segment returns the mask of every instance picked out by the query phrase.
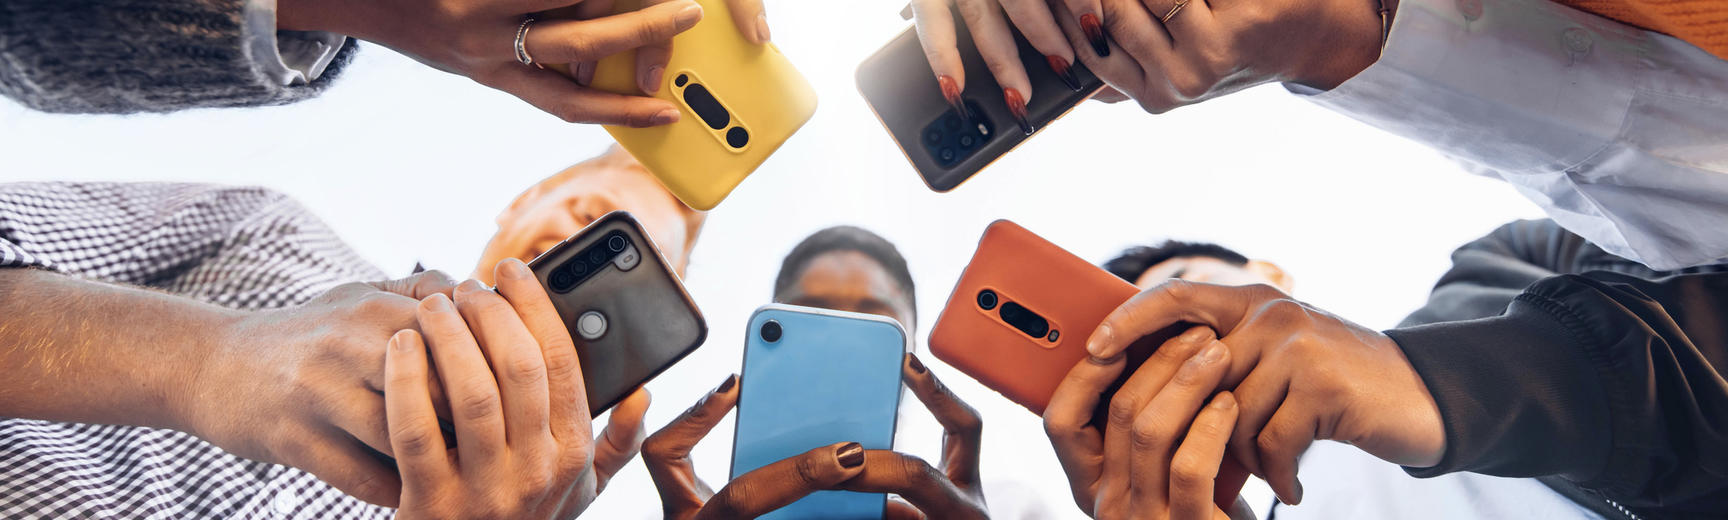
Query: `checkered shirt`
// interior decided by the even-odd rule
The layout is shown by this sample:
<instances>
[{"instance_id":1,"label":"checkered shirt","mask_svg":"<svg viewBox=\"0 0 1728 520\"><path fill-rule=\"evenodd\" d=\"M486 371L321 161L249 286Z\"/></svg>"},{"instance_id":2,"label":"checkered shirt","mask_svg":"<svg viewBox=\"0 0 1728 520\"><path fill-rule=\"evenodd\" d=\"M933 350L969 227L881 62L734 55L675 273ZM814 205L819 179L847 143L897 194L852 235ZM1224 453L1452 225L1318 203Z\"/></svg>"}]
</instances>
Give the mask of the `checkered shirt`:
<instances>
[{"instance_id":1,"label":"checkered shirt","mask_svg":"<svg viewBox=\"0 0 1728 520\"><path fill-rule=\"evenodd\" d=\"M34 267L101 281L149 287L235 309L260 310L299 305L344 282L383 279L383 273L353 252L324 224L288 197L258 188L182 184L28 183L0 185L0 268ZM158 429L0 418L0 518L155 519L222 518L390 518L393 510L365 504L296 469L244 459L185 433Z\"/></svg>"}]
</instances>

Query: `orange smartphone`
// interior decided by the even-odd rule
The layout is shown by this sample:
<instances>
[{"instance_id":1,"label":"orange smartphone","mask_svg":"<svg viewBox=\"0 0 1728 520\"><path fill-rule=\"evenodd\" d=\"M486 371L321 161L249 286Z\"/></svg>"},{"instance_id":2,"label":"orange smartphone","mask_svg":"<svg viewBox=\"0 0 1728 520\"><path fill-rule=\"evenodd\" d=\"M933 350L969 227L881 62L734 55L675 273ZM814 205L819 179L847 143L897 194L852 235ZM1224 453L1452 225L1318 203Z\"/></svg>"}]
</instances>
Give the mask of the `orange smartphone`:
<instances>
[{"instance_id":1,"label":"orange smartphone","mask_svg":"<svg viewBox=\"0 0 1728 520\"><path fill-rule=\"evenodd\" d=\"M1135 286L1070 253L1010 221L1000 219L988 226L927 340L933 355L1040 416L1053 393L1070 370L1089 355L1084 345L1094 330L1112 311L1140 291ZM1110 397L1157 347L1187 328L1188 324L1179 324L1137 341L1128 350L1128 370L1109 388L1094 414L1094 423L1102 425ZM1231 456L1223 460L1215 485L1215 503L1228 512L1248 475Z\"/></svg>"}]
</instances>

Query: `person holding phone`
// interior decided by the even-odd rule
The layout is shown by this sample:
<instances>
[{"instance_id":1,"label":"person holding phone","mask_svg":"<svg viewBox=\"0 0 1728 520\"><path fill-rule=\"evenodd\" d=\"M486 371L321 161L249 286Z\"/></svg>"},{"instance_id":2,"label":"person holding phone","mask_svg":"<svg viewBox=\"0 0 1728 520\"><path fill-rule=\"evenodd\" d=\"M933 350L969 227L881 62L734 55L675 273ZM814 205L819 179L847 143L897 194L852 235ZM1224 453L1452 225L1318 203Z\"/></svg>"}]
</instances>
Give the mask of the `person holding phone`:
<instances>
[{"instance_id":1,"label":"person holding phone","mask_svg":"<svg viewBox=\"0 0 1728 520\"><path fill-rule=\"evenodd\" d=\"M260 189L178 184L29 183L0 185L0 334L0 358L9 371L0 388L0 444L10 447L0 454L0 511L23 516L132 516L159 506L176 518L243 517L293 513L332 518L386 518L402 498L402 482L394 466L377 455L392 452L384 399L385 345L397 330L416 328L416 299L451 294L456 284L437 270L387 282L384 271L360 258L324 223L284 195ZM575 229L611 209L629 209L641 219L676 269L683 271L704 216L681 205L626 154L615 148L527 189L498 220L500 228L482 255L485 281L497 282L490 267L505 259L528 260L550 245L539 238ZM637 395L613 412L609 426L615 439L639 439L646 395ZM596 472L609 474L633 456L633 442L605 442L595 447Z\"/></svg>"},{"instance_id":2,"label":"person holding phone","mask_svg":"<svg viewBox=\"0 0 1728 520\"><path fill-rule=\"evenodd\" d=\"M1236 403L1234 426L1226 426L1230 455L1268 480L1284 505L1273 505L1276 518L1334 518L1342 516L1421 518L1532 516L1559 518L1691 517L1713 511L1728 494L1728 482L1710 470L1728 459L1715 418L1727 414L1728 390L1720 384L1724 342L1718 298L1728 263L1664 273L1611 254L1550 221L1515 221L1459 249L1425 305L1392 330L1376 333L1288 298L1291 277L1274 266L1213 244L1173 242L1131 249L1104 266L1147 290L1112 317L1093 339L1109 346L1176 313L1197 326L1188 341L1169 342L1133 376L1170 382L1147 385L1136 402L1150 409L1157 403L1197 405L1195 388L1226 387ZM1084 463L1089 430L1059 413L1045 415L1055 443L1076 483L1076 501L1108 501L1078 485L1099 480L1098 465ZM1083 402L1093 380L1121 365L1113 360L1077 364L1068 380L1069 410L1092 410ZM1183 381L1177 374L1190 370L1207 377ZM1157 464L1134 464L1129 470L1157 471ZM1225 308L1245 310L1242 319L1231 320ZM1123 319L1130 311L1149 313L1145 319ZM1333 438L1350 444L1309 443Z\"/></svg>"},{"instance_id":3,"label":"person holding phone","mask_svg":"<svg viewBox=\"0 0 1728 520\"><path fill-rule=\"evenodd\" d=\"M1468 171L1509 181L1562 225L1608 251L1658 269L1674 269L1728 259L1728 213L1728 145L1728 4L1707 0L1346 0L1263 2L1167 0L913 0L921 40L941 87L957 94L966 87L947 3L954 1L997 82L1028 100L1041 94L1031 91L1009 29L1011 23L1056 68L1080 62L1111 87L1097 97L1107 101L1134 99L1148 112L1159 113L1266 83L1279 82L1302 97L1382 129L1427 144L1458 160Z\"/></svg>"},{"instance_id":4,"label":"person holding phone","mask_svg":"<svg viewBox=\"0 0 1728 520\"><path fill-rule=\"evenodd\" d=\"M738 377L732 374L689 409L649 437L642 446L643 459L659 491L666 518L752 518L770 512L818 490L840 490L899 494L905 501L888 501L888 518L987 518L978 464L982 423L978 413L943 386L915 354L907 353L901 367L903 382L943 426L943 456L934 467L919 458L891 451L865 450L855 442L821 447L739 476L716 491L696 476L690 452L739 402ZM805 239L785 258L775 284L774 302L880 315L896 319L910 330L915 322L914 287L905 261L890 242L861 228L842 226L822 230Z\"/></svg>"},{"instance_id":5,"label":"person holding phone","mask_svg":"<svg viewBox=\"0 0 1728 520\"><path fill-rule=\"evenodd\" d=\"M692 0L655 1L640 11L611 15L610 1L422 0L355 2L340 0L181 0L150 2L23 0L0 4L0 94L39 111L70 113L166 112L191 108L275 105L299 101L320 94L352 59L359 39L377 43L429 65L511 94L548 113L570 122L639 126L665 125L679 119L679 109L664 100L604 92L544 68L544 64L590 63L618 51L639 50L639 82L650 94L659 83L648 76L664 71L671 38L702 20L703 10ZM737 29L752 43L766 43L770 37L761 0L728 0Z\"/></svg>"}]
</instances>

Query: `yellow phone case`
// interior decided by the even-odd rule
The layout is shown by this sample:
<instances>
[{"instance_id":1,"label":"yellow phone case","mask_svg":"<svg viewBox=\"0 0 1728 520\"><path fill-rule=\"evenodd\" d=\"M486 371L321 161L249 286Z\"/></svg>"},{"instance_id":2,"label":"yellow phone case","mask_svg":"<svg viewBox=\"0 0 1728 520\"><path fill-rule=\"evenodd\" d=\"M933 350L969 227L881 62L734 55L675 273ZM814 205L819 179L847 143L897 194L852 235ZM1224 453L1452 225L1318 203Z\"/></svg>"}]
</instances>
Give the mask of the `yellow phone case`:
<instances>
[{"instance_id":1,"label":"yellow phone case","mask_svg":"<svg viewBox=\"0 0 1728 520\"><path fill-rule=\"evenodd\" d=\"M817 104L814 89L773 44L753 45L738 32L724 0L698 0L705 13L700 23L673 38L673 51L656 97L676 104L682 112L679 122L646 129L606 125L606 130L684 203L698 210L712 209L805 123L813 115ZM635 82L635 50L612 55L597 63L592 87L622 94L642 95ZM686 91L699 84L730 113L720 128L714 128L684 100ZM640 0L617 0L614 12L626 12L640 9ZM740 148L727 141L741 131L748 136Z\"/></svg>"}]
</instances>

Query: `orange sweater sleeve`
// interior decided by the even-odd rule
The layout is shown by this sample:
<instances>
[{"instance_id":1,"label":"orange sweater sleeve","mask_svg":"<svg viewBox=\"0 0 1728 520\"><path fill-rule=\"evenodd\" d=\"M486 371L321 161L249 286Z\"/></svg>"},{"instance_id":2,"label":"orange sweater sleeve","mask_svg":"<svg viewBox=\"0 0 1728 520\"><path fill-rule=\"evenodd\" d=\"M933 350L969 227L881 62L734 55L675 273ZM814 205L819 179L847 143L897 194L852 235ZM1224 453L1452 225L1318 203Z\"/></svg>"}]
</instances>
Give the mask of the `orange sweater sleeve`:
<instances>
[{"instance_id":1,"label":"orange sweater sleeve","mask_svg":"<svg viewBox=\"0 0 1728 520\"><path fill-rule=\"evenodd\" d=\"M1669 35L1687 42L1723 59L1728 59L1728 0L1557 0L1558 3L1641 28Z\"/></svg>"}]
</instances>

